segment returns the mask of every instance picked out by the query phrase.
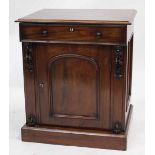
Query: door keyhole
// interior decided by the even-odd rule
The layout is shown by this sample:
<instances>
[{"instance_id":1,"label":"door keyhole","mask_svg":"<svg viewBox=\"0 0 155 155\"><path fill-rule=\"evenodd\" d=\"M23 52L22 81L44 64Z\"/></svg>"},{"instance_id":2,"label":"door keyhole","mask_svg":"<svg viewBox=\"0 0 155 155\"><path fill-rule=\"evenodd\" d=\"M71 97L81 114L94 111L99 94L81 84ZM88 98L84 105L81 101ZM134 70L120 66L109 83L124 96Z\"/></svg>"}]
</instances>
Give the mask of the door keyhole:
<instances>
[{"instance_id":1,"label":"door keyhole","mask_svg":"<svg viewBox=\"0 0 155 155\"><path fill-rule=\"evenodd\" d=\"M43 82L39 84L39 87L42 88L44 87L44 83Z\"/></svg>"}]
</instances>

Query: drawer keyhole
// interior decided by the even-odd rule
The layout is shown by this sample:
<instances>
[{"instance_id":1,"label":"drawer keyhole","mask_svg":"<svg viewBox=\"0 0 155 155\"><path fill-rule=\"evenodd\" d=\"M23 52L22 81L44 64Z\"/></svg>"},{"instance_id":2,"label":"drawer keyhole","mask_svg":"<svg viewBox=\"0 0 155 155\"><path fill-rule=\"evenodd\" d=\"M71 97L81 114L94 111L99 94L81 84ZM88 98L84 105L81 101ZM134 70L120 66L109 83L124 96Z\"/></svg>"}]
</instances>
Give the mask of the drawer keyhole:
<instances>
[{"instance_id":1,"label":"drawer keyhole","mask_svg":"<svg viewBox=\"0 0 155 155\"><path fill-rule=\"evenodd\" d=\"M74 32L74 28L70 27L72 28L69 28L69 30L70 32Z\"/></svg>"},{"instance_id":2,"label":"drawer keyhole","mask_svg":"<svg viewBox=\"0 0 155 155\"><path fill-rule=\"evenodd\" d=\"M97 39L101 38L102 34L101 32L97 32L96 35Z\"/></svg>"}]
</instances>

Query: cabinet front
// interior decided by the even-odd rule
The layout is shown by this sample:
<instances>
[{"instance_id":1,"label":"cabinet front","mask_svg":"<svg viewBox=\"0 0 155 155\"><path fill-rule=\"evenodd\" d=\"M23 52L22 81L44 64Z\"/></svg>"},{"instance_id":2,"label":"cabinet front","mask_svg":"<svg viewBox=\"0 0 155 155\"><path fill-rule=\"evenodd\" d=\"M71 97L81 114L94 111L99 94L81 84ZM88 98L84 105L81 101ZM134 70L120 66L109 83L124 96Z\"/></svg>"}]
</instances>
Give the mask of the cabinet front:
<instances>
[{"instance_id":1,"label":"cabinet front","mask_svg":"<svg viewBox=\"0 0 155 155\"><path fill-rule=\"evenodd\" d=\"M54 44L39 44L35 43L35 55L36 79L37 77L36 87L37 93L36 102L39 124L73 127L97 128L100 129L110 129L110 86L111 54L111 46L81 45Z\"/></svg>"}]
</instances>

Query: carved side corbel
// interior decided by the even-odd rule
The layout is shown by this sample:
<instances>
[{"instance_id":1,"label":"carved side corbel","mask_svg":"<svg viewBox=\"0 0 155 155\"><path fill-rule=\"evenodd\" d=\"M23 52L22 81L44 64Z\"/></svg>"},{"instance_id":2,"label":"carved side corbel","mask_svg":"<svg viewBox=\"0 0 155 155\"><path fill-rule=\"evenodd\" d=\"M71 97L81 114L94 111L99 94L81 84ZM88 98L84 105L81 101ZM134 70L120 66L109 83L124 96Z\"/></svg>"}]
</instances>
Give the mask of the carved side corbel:
<instances>
[{"instance_id":1,"label":"carved side corbel","mask_svg":"<svg viewBox=\"0 0 155 155\"><path fill-rule=\"evenodd\" d=\"M33 72L33 58L32 47L32 43L27 43L23 44L25 45L24 51L25 49L24 54L24 61L26 65L26 67L30 73Z\"/></svg>"},{"instance_id":2,"label":"carved side corbel","mask_svg":"<svg viewBox=\"0 0 155 155\"><path fill-rule=\"evenodd\" d=\"M121 79L123 75L123 51L121 46L115 46L114 49L114 66L115 64L114 71L114 75L116 79Z\"/></svg>"},{"instance_id":3,"label":"carved side corbel","mask_svg":"<svg viewBox=\"0 0 155 155\"><path fill-rule=\"evenodd\" d=\"M36 117L32 114L30 114L26 116L26 124L27 126L31 126L31 127L36 125L37 121Z\"/></svg>"},{"instance_id":4,"label":"carved side corbel","mask_svg":"<svg viewBox=\"0 0 155 155\"><path fill-rule=\"evenodd\" d=\"M122 124L120 122L116 122L113 124L112 131L114 134L119 134L123 132Z\"/></svg>"}]
</instances>

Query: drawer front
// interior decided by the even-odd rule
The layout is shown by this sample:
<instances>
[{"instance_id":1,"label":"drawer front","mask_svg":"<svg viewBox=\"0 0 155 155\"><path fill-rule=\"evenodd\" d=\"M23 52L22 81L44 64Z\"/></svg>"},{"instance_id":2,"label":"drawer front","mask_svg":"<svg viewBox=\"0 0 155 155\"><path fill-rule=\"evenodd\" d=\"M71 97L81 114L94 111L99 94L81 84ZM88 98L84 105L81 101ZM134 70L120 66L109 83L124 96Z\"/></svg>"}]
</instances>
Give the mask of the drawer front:
<instances>
[{"instance_id":1,"label":"drawer front","mask_svg":"<svg viewBox=\"0 0 155 155\"><path fill-rule=\"evenodd\" d=\"M122 26L107 26L109 25L103 26L90 26L66 25L55 26L51 25L24 25L24 24L20 26L20 31L21 41L23 40L27 40L46 41L75 41L92 42L119 43L125 43L126 41L126 27Z\"/></svg>"}]
</instances>

